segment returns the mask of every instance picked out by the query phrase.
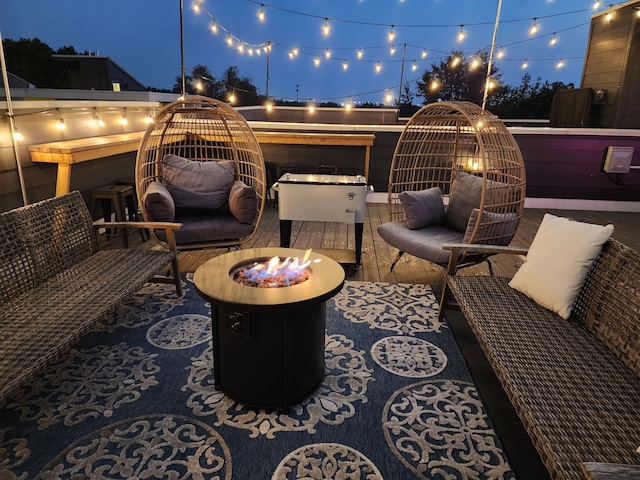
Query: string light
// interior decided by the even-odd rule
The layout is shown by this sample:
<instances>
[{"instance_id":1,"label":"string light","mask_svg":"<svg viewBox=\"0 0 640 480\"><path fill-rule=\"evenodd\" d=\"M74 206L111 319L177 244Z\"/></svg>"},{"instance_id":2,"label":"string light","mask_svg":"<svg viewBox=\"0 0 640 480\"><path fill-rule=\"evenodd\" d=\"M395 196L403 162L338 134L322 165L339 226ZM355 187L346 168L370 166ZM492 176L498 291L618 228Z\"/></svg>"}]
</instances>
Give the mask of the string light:
<instances>
[{"instance_id":1,"label":"string light","mask_svg":"<svg viewBox=\"0 0 640 480\"><path fill-rule=\"evenodd\" d=\"M99 115L96 107L94 107L94 117L92 121L93 125L99 127L104 127L104 122L100 117Z\"/></svg>"},{"instance_id":2,"label":"string light","mask_svg":"<svg viewBox=\"0 0 640 480\"><path fill-rule=\"evenodd\" d=\"M497 54L497 58L499 59L504 57L505 53L505 51L503 47L501 46Z\"/></svg>"},{"instance_id":3,"label":"string light","mask_svg":"<svg viewBox=\"0 0 640 480\"><path fill-rule=\"evenodd\" d=\"M387 92L385 96L385 103L388 104L392 103L394 99L392 94L388 92Z\"/></svg>"},{"instance_id":4,"label":"string light","mask_svg":"<svg viewBox=\"0 0 640 480\"><path fill-rule=\"evenodd\" d=\"M539 28L537 24L537 18L533 18L533 23L530 29L530 33L531 35L535 35L539 30Z\"/></svg>"},{"instance_id":5,"label":"string light","mask_svg":"<svg viewBox=\"0 0 640 480\"><path fill-rule=\"evenodd\" d=\"M343 62L342 67L345 72L348 68L348 63L346 59Z\"/></svg>"},{"instance_id":6,"label":"string light","mask_svg":"<svg viewBox=\"0 0 640 480\"><path fill-rule=\"evenodd\" d=\"M556 65L556 68L559 69L563 68L565 65L565 63L563 59L560 59Z\"/></svg>"},{"instance_id":7,"label":"string light","mask_svg":"<svg viewBox=\"0 0 640 480\"><path fill-rule=\"evenodd\" d=\"M325 18L325 22L322 29L323 31L324 36L328 36L330 32L330 27L328 23L328 18Z\"/></svg>"},{"instance_id":8,"label":"string light","mask_svg":"<svg viewBox=\"0 0 640 480\"><path fill-rule=\"evenodd\" d=\"M521 66L522 69L524 69L528 68L529 65L527 60L524 60L524 61Z\"/></svg>"},{"instance_id":9,"label":"string light","mask_svg":"<svg viewBox=\"0 0 640 480\"><path fill-rule=\"evenodd\" d=\"M478 58L474 58L471 63L470 65L470 69L473 70L477 69L479 67L481 62L480 62Z\"/></svg>"},{"instance_id":10,"label":"string light","mask_svg":"<svg viewBox=\"0 0 640 480\"><path fill-rule=\"evenodd\" d=\"M391 25L391 28L388 34L388 41L392 41L395 39L396 35L394 29L394 25Z\"/></svg>"},{"instance_id":11,"label":"string light","mask_svg":"<svg viewBox=\"0 0 640 480\"><path fill-rule=\"evenodd\" d=\"M554 32L552 37L549 43L550 43L551 46L555 45L557 42L557 40L556 33Z\"/></svg>"},{"instance_id":12,"label":"string light","mask_svg":"<svg viewBox=\"0 0 640 480\"><path fill-rule=\"evenodd\" d=\"M18 129L18 127L14 125L13 132L14 139L18 142L22 142L24 140L24 136L22 134Z\"/></svg>"},{"instance_id":13,"label":"string light","mask_svg":"<svg viewBox=\"0 0 640 480\"><path fill-rule=\"evenodd\" d=\"M218 33L218 29L217 22L214 20L210 25L210 29L212 33L216 34Z\"/></svg>"},{"instance_id":14,"label":"string light","mask_svg":"<svg viewBox=\"0 0 640 480\"><path fill-rule=\"evenodd\" d=\"M463 41L465 37L465 34L463 29L464 25L460 25L460 30L457 38L459 42Z\"/></svg>"},{"instance_id":15,"label":"string light","mask_svg":"<svg viewBox=\"0 0 640 480\"><path fill-rule=\"evenodd\" d=\"M271 101L267 101L265 105L266 108L268 112L271 112L273 109L273 103Z\"/></svg>"},{"instance_id":16,"label":"string light","mask_svg":"<svg viewBox=\"0 0 640 480\"><path fill-rule=\"evenodd\" d=\"M126 112L126 108L123 108L123 110L121 118L119 119L119 123L122 125L127 125L128 123L127 115Z\"/></svg>"},{"instance_id":17,"label":"string light","mask_svg":"<svg viewBox=\"0 0 640 480\"><path fill-rule=\"evenodd\" d=\"M344 106L345 106L345 110L348 112L352 110L352 103L350 102L346 102Z\"/></svg>"},{"instance_id":18,"label":"string light","mask_svg":"<svg viewBox=\"0 0 640 480\"><path fill-rule=\"evenodd\" d=\"M381 72L382 68L382 66L379 61L378 61L375 66L375 72L377 73Z\"/></svg>"},{"instance_id":19,"label":"string light","mask_svg":"<svg viewBox=\"0 0 640 480\"><path fill-rule=\"evenodd\" d=\"M599 1L595 1L593 5L593 10L597 10L601 5L601 2Z\"/></svg>"},{"instance_id":20,"label":"string light","mask_svg":"<svg viewBox=\"0 0 640 480\"><path fill-rule=\"evenodd\" d=\"M229 46L232 46L233 44L233 39L230 33L227 36L227 37L226 41Z\"/></svg>"},{"instance_id":21,"label":"string light","mask_svg":"<svg viewBox=\"0 0 640 480\"><path fill-rule=\"evenodd\" d=\"M309 103L307 107L309 113L313 114L315 112L316 108L315 104L311 103Z\"/></svg>"},{"instance_id":22,"label":"string light","mask_svg":"<svg viewBox=\"0 0 640 480\"><path fill-rule=\"evenodd\" d=\"M320 57L316 56L314 58L314 63L316 67L319 66L321 61L320 62Z\"/></svg>"},{"instance_id":23,"label":"string light","mask_svg":"<svg viewBox=\"0 0 640 480\"><path fill-rule=\"evenodd\" d=\"M610 22L612 20L613 16L613 5L610 5L609 10L605 16L605 20L608 22Z\"/></svg>"},{"instance_id":24,"label":"string light","mask_svg":"<svg viewBox=\"0 0 640 480\"><path fill-rule=\"evenodd\" d=\"M236 102L236 98L234 92L230 93L228 99L230 104L234 104Z\"/></svg>"},{"instance_id":25,"label":"string light","mask_svg":"<svg viewBox=\"0 0 640 480\"><path fill-rule=\"evenodd\" d=\"M331 57L331 53L330 49L326 49L325 52L325 58L330 59Z\"/></svg>"},{"instance_id":26,"label":"string light","mask_svg":"<svg viewBox=\"0 0 640 480\"><path fill-rule=\"evenodd\" d=\"M364 53L362 49L358 49L357 54L357 58L360 59L362 58Z\"/></svg>"},{"instance_id":27,"label":"string light","mask_svg":"<svg viewBox=\"0 0 640 480\"><path fill-rule=\"evenodd\" d=\"M390 55L394 55L396 50L395 48L396 47L392 45L390 48Z\"/></svg>"},{"instance_id":28,"label":"string light","mask_svg":"<svg viewBox=\"0 0 640 480\"><path fill-rule=\"evenodd\" d=\"M430 84L430 88L433 92L434 91L438 89L440 85L440 81L439 80L434 78L431 82Z\"/></svg>"},{"instance_id":29,"label":"string light","mask_svg":"<svg viewBox=\"0 0 640 480\"><path fill-rule=\"evenodd\" d=\"M418 67L417 63L415 62L417 61L413 61L412 66L412 71L415 71Z\"/></svg>"},{"instance_id":30,"label":"string light","mask_svg":"<svg viewBox=\"0 0 640 480\"><path fill-rule=\"evenodd\" d=\"M258 14L258 17L261 22L263 22L265 21L265 17L264 6L265 5L261 4L261 8Z\"/></svg>"},{"instance_id":31,"label":"string light","mask_svg":"<svg viewBox=\"0 0 640 480\"><path fill-rule=\"evenodd\" d=\"M422 53L422 57L423 59L427 57L428 55L428 51L425 49L423 49Z\"/></svg>"},{"instance_id":32,"label":"string light","mask_svg":"<svg viewBox=\"0 0 640 480\"><path fill-rule=\"evenodd\" d=\"M144 120L145 123L149 124L153 123L153 116L150 110L147 114L147 115Z\"/></svg>"},{"instance_id":33,"label":"string light","mask_svg":"<svg viewBox=\"0 0 640 480\"><path fill-rule=\"evenodd\" d=\"M458 66L458 63L459 65L461 61L460 57L456 56L454 56L451 61L451 66L454 67Z\"/></svg>"}]
</instances>

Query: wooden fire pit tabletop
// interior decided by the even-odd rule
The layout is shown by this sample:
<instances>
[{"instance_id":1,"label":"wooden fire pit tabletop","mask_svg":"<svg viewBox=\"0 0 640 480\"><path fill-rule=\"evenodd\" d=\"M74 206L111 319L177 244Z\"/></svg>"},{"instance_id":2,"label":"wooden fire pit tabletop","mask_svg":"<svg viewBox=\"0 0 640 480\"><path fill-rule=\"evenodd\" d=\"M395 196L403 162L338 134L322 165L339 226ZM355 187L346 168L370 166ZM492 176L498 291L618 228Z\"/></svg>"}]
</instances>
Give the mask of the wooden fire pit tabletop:
<instances>
[{"instance_id":1,"label":"wooden fire pit tabletop","mask_svg":"<svg viewBox=\"0 0 640 480\"><path fill-rule=\"evenodd\" d=\"M283 258L296 256L302 260L306 254L305 250L289 248L257 248L235 251L215 257L201 265L194 274L194 281L196 289L202 297L215 304L231 304L250 309L254 307L271 308L280 308L299 307L304 304L325 301L333 296L342 288L345 278L344 270L340 264L330 258L312 251L309 258L312 263L306 268L310 273L310 279L297 285L274 288L260 288L244 285L233 280L230 274L240 267L252 261L267 261L275 256Z\"/></svg>"}]
</instances>

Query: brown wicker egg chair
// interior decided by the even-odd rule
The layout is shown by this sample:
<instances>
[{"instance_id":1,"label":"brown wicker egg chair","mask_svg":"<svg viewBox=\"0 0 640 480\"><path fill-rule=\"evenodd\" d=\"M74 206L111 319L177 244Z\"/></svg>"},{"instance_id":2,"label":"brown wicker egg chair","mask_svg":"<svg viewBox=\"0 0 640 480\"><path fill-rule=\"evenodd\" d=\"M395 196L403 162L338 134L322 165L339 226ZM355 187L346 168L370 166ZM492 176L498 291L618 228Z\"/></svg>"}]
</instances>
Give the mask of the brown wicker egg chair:
<instances>
[{"instance_id":1,"label":"brown wicker egg chair","mask_svg":"<svg viewBox=\"0 0 640 480\"><path fill-rule=\"evenodd\" d=\"M207 97L195 96L178 100L164 107L156 116L142 138L136 161L136 180L137 194L143 217L147 220L180 222L184 225L175 234L178 248L182 250L215 247L235 247L250 240L254 236L260 222L265 204L266 178L263 154L255 135L244 118L227 104ZM162 245L165 240L161 231L154 231L153 236ZM222 174L214 177L219 170Z\"/></svg>"},{"instance_id":2,"label":"brown wicker egg chair","mask_svg":"<svg viewBox=\"0 0 640 480\"><path fill-rule=\"evenodd\" d=\"M408 121L397 143L390 171L388 191L388 207L390 222L380 225L377 230L385 241L399 250L398 255L392 264L392 270L404 252L445 267L449 264L450 251L440 248L443 243L469 243L507 246L515 234L523 212L526 185L524 164L520 150L514 138L500 119L470 102L438 102L423 107ZM475 256L460 259L459 268L487 260L488 256Z\"/></svg>"}]
</instances>

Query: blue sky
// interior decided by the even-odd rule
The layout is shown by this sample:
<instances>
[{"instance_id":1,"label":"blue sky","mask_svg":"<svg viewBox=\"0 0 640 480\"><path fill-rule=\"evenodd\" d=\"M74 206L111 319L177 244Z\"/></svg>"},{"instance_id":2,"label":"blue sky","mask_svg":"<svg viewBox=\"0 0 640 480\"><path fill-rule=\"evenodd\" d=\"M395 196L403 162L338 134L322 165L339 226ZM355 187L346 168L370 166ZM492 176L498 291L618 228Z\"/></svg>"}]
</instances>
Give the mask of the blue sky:
<instances>
[{"instance_id":1,"label":"blue sky","mask_svg":"<svg viewBox=\"0 0 640 480\"><path fill-rule=\"evenodd\" d=\"M251 0L198 0L200 12L194 13L192 0L183 1L185 67L187 71L197 64L206 65L214 76L219 77L228 66L237 66L241 75L251 78L261 94L266 94L267 55L255 53L259 46L270 41L268 94L272 97L303 100L362 101L382 102L387 91L397 93L401 77L415 90L415 81L433 62L437 63L455 49L470 55L491 45L498 0L271 0L264 3ZM145 85L160 88L171 88L180 72L180 0L27 0L13 1L3 0L0 29L3 39L38 38L55 49L72 44L78 51L91 50L110 57ZM495 61L504 83L518 86L525 71L542 81L572 83L579 88L592 15L609 8L609 2L598 10L593 10L593 0L503 0L496 40L496 54L501 46L506 55ZM533 36L528 32L535 19L540 31ZM461 43L457 39L462 24L466 37ZM396 37L390 42L387 35L392 27ZM322 30L327 22L331 33L326 37ZM257 14L263 9L266 20L260 21ZM214 21L218 28L217 35L211 32ZM557 69L559 60L566 62L564 68ZM406 43L406 50L403 74L403 50ZM549 44L555 32L557 43ZM361 60L356 57L360 48L363 54ZM226 44L230 35L234 46ZM529 67L521 68L526 59ZM374 71L379 61L380 72ZM324 57L328 48L330 58Z\"/></svg>"}]
</instances>

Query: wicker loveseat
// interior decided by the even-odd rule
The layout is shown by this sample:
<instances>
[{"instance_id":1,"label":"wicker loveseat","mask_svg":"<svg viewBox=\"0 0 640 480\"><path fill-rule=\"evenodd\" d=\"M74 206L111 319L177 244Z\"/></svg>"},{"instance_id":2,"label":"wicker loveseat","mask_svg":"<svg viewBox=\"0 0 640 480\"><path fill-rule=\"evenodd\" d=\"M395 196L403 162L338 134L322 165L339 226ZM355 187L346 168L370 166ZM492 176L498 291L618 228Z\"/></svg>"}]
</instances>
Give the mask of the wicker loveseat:
<instances>
[{"instance_id":1,"label":"wicker loveseat","mask_svg":"<svg viewBox=\"0 0 640 480\"><path fill-rule=\"evenodd\" d=\"M516 410L550 474L553 479L584 479L585 464L604 463L610 468L628 469L614 464L640 465L640 454L637 450L640 445L640 253L611 238L605 244L582 285L569 319L565 320L509 286L509 279L490 276L450 275L447 280L451 290L477 339ZM507 247L467 245L446 245L454 260L463 250L478 250L491 254L506 253L524 254L526 250Z\"/></svg>"},{"instance_id":2,"label":"wicker loveseat","mask_svg":"<svg viewBox=\"0 0 640 480\"><path fill-rule=\"evenodd\" d=\"M118 249L98 251L97 228L81 195L78 191L48 199L0 214L0 379L0 405L6 403L20 386L57 358L94 325L97 320L151 280L174 283L178 294L182 294L173 231L180 224L135 223L141 228L166 228L173 250ZM173 277L156 277L156 273L171 264L173 269ZM114 228L132 226L124 222L98 225Z\"/></svg>"}]
</instances>

